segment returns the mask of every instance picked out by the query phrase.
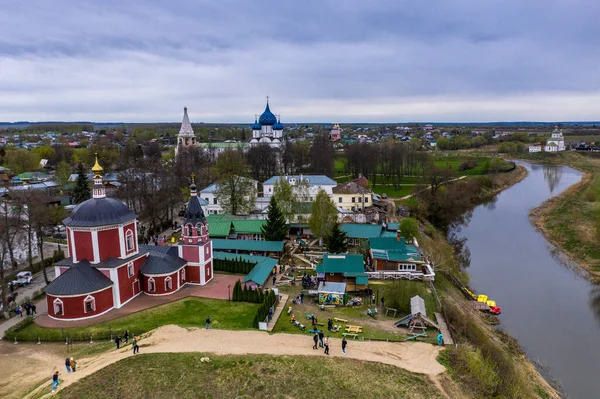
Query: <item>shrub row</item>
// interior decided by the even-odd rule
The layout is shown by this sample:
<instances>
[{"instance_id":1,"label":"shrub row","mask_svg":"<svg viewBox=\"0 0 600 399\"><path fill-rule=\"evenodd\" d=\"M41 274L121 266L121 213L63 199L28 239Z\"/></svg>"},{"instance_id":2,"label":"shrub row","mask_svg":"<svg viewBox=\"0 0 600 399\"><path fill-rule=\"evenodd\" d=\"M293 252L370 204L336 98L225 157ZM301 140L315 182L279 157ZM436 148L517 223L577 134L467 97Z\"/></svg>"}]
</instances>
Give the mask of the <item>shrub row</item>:
<instances>
[{"instance_id":1,"label":"shrub row","mask_svg":"<svg viewBox=\"0 0 600 399\"><path fill-rule=\"evenodd\" d=\"M264 321L268 314L271 307L275 303L276 299L274 292L271 289L268 294L264 298L263 302L257 311L253 323L253 327L258 328L259 322Z\"/></svg>"},{"instance_id":2,"label":"shrub row","mask_svg":"<svg viewBox=\"0 0 600 399\"><path fill-rule=\"evenodd\" d=\"M248 274L253 268L257 264L237 258L235 259L227 259L229 260L221 259L214 259L213 265L214 271L222 271L232 273Z\"/></svg>"},{"instance_id":3,"label":"shrub row","mask_svg":"<svg viewBox=\"0 0 600 399\"><path fill-rule=\"evenodd\" d=\"M260 303L264 302L265 296L262 290L258 289L247 289L245 285L243 287L239 280L235 283L232 295L232 300L235 301L256 303Z\"/></svg>"}]
</instances>

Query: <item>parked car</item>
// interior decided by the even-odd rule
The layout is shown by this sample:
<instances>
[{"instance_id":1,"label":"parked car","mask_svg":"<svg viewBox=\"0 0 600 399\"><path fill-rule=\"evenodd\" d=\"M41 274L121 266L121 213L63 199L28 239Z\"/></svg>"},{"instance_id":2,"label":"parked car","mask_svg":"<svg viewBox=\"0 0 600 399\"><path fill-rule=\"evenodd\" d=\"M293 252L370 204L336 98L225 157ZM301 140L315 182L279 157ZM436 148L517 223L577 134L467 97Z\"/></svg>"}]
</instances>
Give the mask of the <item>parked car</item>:
<instances>
[{"instance_id":1,"label":"parked car","mask_svg":"<svg viewBox=\"0 0 600 399\"><path fill-rule=\"evenodd\" d=\"M24 286L31 283L33 278L32 273L33 272L27 271L22 271L24 272L20 272L16 275L16 279L12 281L12 285L15 286Z\"/></svg>"}]
</instances>

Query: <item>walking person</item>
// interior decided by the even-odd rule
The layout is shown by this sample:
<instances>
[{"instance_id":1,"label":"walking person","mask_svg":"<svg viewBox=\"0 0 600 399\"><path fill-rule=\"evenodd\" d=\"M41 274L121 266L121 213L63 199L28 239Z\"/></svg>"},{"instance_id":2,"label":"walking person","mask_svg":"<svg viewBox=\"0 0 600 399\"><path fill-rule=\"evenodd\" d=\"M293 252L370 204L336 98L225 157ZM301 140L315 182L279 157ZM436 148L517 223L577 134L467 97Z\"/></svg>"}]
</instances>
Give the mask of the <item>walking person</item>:
<instances>
[{"instance_id":1,"label":"walking person","mask_svg":"<svg viewBox=\"0 0 600 399\"><path fill-rule=\"evenodd\" d=\"M211 328L210 323L211 325L211 321L210 316L207 316L206 321L206 329L210 329Z\"/></svg>"},{"instance_id":2,"label":"walking person","mask_svg":"<svg viewBox=\"0 0 600 399\"><path fill-rule=\"evenodd\" d=\"M333 328L333 323L332 319L328 319L328 331L331 332Z\"/></svg>"},{"instance_id":3,"label":"walking person","mask_svg":"<svg viewBox=\"0 0 600 399\"><path fill-rule=\"evenodd\" d=\"M59 372L57 371L55 371L52 376L52 385L51 392L54 393L55 391L56 388L57 390L59 383L59 377L58 379Z\"/></svg>"},{"instance_id":4,"label":"walking person","mask_svg":"<svg viewBox=\"0 0 600 399\"><path fill-rule=\"evenodd\" d=\"M70 373L71 371L71 360L68 358L66 358L65 363L65 365L67 373Z\"/></svg>"},{"instance_id":5,"label":"walking person","mask_svg":"<svg viewBox=\"0 0 600 399\"><path fill-rule=\"evenodd\" d=\"M137 339L134 334L132 341L133 350L133 354L135 354L139 353L139 347L137 341Z\"/></svg>"},{"instance_id":6,"label":"walking person","mask_svg":"<svg viewBox=\"0 0 600 399\"><path fill-rule=\"evenodd\" d=\"M273 282L273 287L275 287L276 281L276 276L273 276L272 280Z\"/></svg>"},{"instance_id":7,"label":"walking person","mask_svg":"<svg viewBox=\"0 0 600 399\"><path fill-rule=\"evenodd\" d=\"M346 353L347 341L345 337L343 337L342 342L342 355L346 355Z\"/></svg>"},{"instance_id":8,"label":"walking person","mask_svg":"<svg viewBox=\"0 0 600 399\"><path fill-rule=\"evenodd\" d=\"M315 332L314 336L313 337L314 344L313 346L313 350L319 349L318 348L319 337L318 333Z\"/></svg>"},{"instance_id":9,"label":"walking person","mask_svg":"<svg viewBox=\"0 0 600 399\"><path fill-rule=\"evenodd\" d=\"M384 309L385 301L384 297L382 295L381 300L381 306L382 310Z\"/></svg>"},{"instance_id":10,"label":"walking person","mask_svg":"<svg viewBox=\"0 0 600 399\"><path fill-rule=\"evenodd\" d=\"M324 347L324 354L329 355L329 337L327 337L325 338Z\"/></svg>"},{"instance_id":11,"label":"walking person","mask_svg":"<svg viewBox=\"0 0 600 399\"><path fill-rule=\"evenodd\" d=\"M127 344L128 344L129 336L128 330L127 329L124 335L124 343Z\"/></svg>"},{"instance_id":12,"label":"walking person","mask_svg":"<svg viewBox=\"0 0 600 399\"><path fill-rule=\"evenodd\" d=\"M120 349L121 337L119 336L118 335L115 339L116 348L117 350Z\"/></svg>"},{"instance_id":13,"label":"walking person","mask_svg":"<svg viewBox=\"0 0 600 399\"><path fill-rule=\"evenodd\" d=\"M29 316L30 316L31 312L30 304L28 303L25 304L26 315Z\"/></svg>"},{"instance_id":14,"label":"walking person","mask_svg":"<svg viewBox=\"0 0 600 399\"><path fill-rule=\"evenodd\" d=\"M76 372L77 364L77 362L73 359L75 358L71 358L70 361L71 368L73 372Z\"/></svg>"},{"instance_id":15,"label":"walking person","mask_svg":"<svg viewBox=\"0 0 600 399\"><path fill-rule=\"evenodd\" d=\"M321 330L318 334L319 336L319 347L324 348L324 334Z\"/></svg>"},{"instance_id":16,"label":"walking person","mask_svg":"<svg viewBox=\"0 0 600 399\"><path fill-rule=\"evenodd\" d=\"M19 313L22 318L23 316L24 311L22 306L19 306Z\"/></svg>"},{"instance_id":17,"label":"walking person","mask_svg":"<svg viewBox=\"0 0 600 399\"><path fill-rule=\"evenodd\" d=\"M37 305L33 304L31 306L31 311L32 315L36 315L37 314L36 310L36 306Z\"/></svg>"}]
</instances>

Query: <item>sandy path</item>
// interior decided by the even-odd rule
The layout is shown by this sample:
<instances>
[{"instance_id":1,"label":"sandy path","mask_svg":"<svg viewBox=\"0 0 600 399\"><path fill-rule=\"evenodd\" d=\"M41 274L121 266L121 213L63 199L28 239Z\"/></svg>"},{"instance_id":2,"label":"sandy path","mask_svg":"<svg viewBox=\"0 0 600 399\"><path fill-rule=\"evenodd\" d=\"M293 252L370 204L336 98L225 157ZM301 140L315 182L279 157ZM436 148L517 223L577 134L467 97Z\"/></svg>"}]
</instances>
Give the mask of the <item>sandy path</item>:
<instances>
[{"instance_id":1,"label":"sandy path","mask_svg":"<svg viewBox=\"0 0 600 399\"><path fill-rule=\"evenodd\" d=\"M139 340L141 353L167 353L200 352L213 353L217 355L238 354L303 355L325 356L321 350L312 350L312 339L311 335L279 334L270 335L259 331L240 331L193 329L189 330L173 325L161 327L153 332L150 337ZM399 367L412 372L421 373L434 377L446 370L437 362L436 358L441 348L429 344L421 343L394 343L359 341L349 340L346 357L383 363ZM80 361L80 368L77 373L63 374L64 382L60 385L63 388L82 378L118 361L133 355L129 345L126 349L106 353L94 358ZM331 356L341 357L341 339L331 339L330 346Z\"/></svg>"}]
</instances>

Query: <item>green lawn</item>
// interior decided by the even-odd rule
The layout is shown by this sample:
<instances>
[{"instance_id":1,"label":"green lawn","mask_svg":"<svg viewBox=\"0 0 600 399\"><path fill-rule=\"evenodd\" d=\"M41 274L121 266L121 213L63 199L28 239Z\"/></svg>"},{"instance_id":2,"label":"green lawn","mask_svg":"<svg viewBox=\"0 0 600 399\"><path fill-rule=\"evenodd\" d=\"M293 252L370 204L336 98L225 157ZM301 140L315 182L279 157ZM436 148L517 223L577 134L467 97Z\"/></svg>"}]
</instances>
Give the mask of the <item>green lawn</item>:
<instances>
[{"instance_id":1,"label":"green lawn","mask_svg":"<svg viewBox=\"0 0 600 399\"><path fill-rule=\"evenodd\" d=\"M409 195L413 193L416 185L410 186L411 185L403 186L398 186L398 190L394 190L394 186L384 186L379 185L372 187L373 192L380 195L385 194L390 198L400 198Z\"/></svg>"},{"instance_id":2,"label":"green lawn","mask_svg":"<svg viewBox=\"0 0 600 399\"><path fill-rule=\"evenodd\" d=\"M259 304L203 298L191 297L139 312L114 320L87 327L80 327L64 329L64 332L59 329L42 328L33 323L18 331L8 331L4 338L12 340L16 334L18 340L36 341L38 336L44 341L61 341L68 337L75 341L79 340L83 341L88 340L91 334L95 339L107 339L112 334L123 334L125 330L129 330L130 334L141 334L163 325L174 324L184 327L201 327L205 325L206 316L210 314L213 328L237 330L250 329Z\"/></svg>"},{"instance_id":3,"label":"green lawn","mask_svg":"<svg viewBox=\"0 0 600 399\"><path fill-rule=\"evenodd\" d=\"M487 174L492 166L494 166L501 171L506 171L512 169L512 164L500 158L483 157L479 156L478 157L462 155L450 155L446 156L438 155L434 158L434 164L440 168L450 168L460 175L483 175ZM476 165L474 168L462 171L459 171L459 166L469 160L475 161Z\"/></svg>"},{"instance_id":4,"label":"green lawn","mask_svg":"<svg viewBox=\"0 0 600 399\"><path fill-rule=\"evenodd\" d=\"M54 397L66 399L75 398L97 399L110 397L129 398L326 398L404 398L443 398L428 377L383 364L338 358L299 356L237 355L220 356L198 353L178 354L144 354L122 360L101 370L58 392ZM202 363L200 359L205 356L210 356L210 363Z\"/></svg>"},{"instance_id":5,"label":"green lawn","mask_svg":"<svg viewBox=\"0 0 600 399\"><path fill-rule=\"evenodd\" d=\"M301 291L301 287L286 287L281 289L291 296L273 330L274 333L281 332L299 334L311 334L307 331L312 328L311 321L306 318L306 314L314 314L319 322L326 328L328 318L336 318L348 319L348 324L359 325L363 326L363 332L359 338L370 339L400 341L407 337L407 330L394 327L394 322L410 312L410 296L420 295L425 301L428 314L433 318L433 313L436 309L434 299L426 285L421 282L404 280L388 281L383 282L371 280L370 285L377 297L386 299L386 306L393 307L398 310L396 317L387 317L383 314L379 314L376 319L366 315L368 308L374 309L368 302L359 307L338 307L321 310L313 298L305 294L304 303L300 305L292 304L292 300ZM301 331L290 321L291 317L286 312L290 305L298 321L306 326L306 331ZM421 341L434 343L437 333L432 330L429 336ZM341 332L331 334L335 337L342 337Z\"/></svg>"}]
</instances>

